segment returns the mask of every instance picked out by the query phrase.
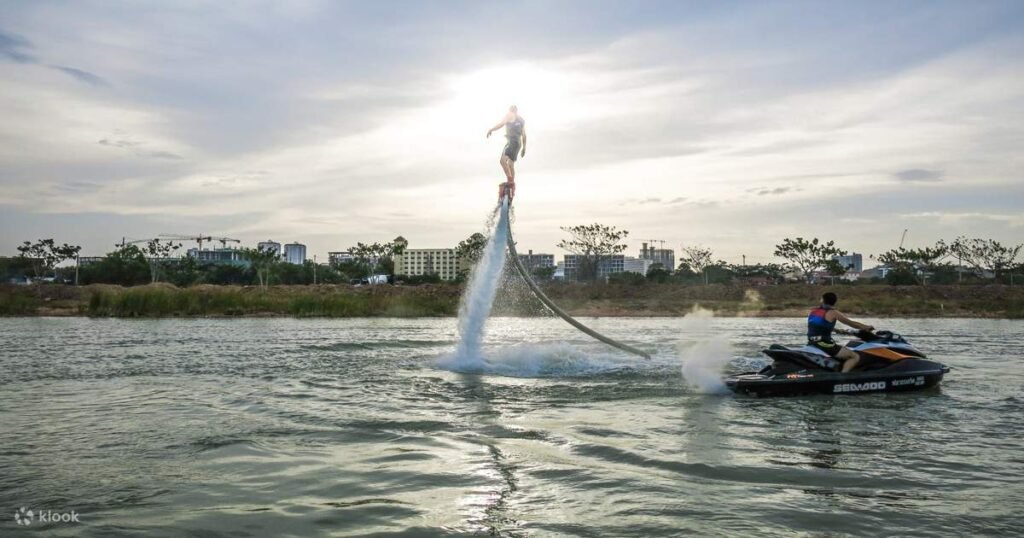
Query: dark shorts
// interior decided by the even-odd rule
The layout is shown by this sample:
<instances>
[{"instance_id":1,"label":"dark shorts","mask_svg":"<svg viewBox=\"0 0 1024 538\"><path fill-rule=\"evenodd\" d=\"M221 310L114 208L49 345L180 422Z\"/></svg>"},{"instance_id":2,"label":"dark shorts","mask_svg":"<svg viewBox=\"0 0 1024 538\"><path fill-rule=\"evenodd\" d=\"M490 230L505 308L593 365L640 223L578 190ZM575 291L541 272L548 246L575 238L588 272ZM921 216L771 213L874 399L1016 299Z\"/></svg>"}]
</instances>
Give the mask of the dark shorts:
<instances>
[{"instance_id":1,"label":"dark shorts","mask_svg":"<svg viewBox=\"0 0 1024 538\"><path fill-rule=\"evenodd\" d=\"M823 340L819 341L813 341L809 342L809 345L816 347L824 352L830 357L835 358L843 347L843 346L833 341L828 341Z\"/></svg>"},{"instance_id":2,"label":"dark shorts","mask_svg":"<svg viewBox=\"0 0 1024 538\"><path fill-rule=\"evenodd\" d=\"M510 158L513 162L517 161L521 148L521 144L518 142L509 141L505 146L503 151L503 155Z\"/></svg>"}]
</instances>

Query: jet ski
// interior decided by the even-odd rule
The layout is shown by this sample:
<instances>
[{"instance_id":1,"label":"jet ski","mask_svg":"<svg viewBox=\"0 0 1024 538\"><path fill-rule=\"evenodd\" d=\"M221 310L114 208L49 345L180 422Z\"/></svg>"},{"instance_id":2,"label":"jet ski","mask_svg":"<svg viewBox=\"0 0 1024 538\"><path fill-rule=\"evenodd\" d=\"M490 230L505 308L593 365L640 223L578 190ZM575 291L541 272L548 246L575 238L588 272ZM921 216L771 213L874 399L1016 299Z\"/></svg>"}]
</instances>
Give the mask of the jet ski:
<instances>
[{"instance_id":1,"label":"jet ski","mask_svg":"<svg viewBox=\"0 0 1024 538\"><path fill-rule=\"evenodd\" d=\"M848 342L846 347L860 354L860 362L850 373L841 373L841 363L814 346L790 347L774 344L762 352L773 359L773 363L759 371L743 373L724 378L725 384L735 393L762 396L813 394L853 394L875 392L899 392L925 389L937 385L949 370L947 366L930 360L901 336L890 331L861 331L853 333L857 338Z\"/></svg>"}]
</instances>

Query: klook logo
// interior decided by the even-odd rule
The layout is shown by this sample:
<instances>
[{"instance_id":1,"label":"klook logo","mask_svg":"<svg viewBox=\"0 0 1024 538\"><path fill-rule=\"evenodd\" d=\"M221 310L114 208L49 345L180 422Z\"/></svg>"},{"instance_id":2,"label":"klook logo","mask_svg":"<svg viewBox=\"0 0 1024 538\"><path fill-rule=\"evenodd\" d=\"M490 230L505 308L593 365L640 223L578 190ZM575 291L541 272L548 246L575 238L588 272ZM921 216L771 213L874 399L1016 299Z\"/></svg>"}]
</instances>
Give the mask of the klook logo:
<instances>
[{"instance_id":1,"label":"klook logo","mask_svg":"<svg viewBox=\"0 0 1024 538\"><path fill-rule=\"evenodd\" d=\"M26 508L26 507L22 507L16 512L14 517L17 524L27 526L31 524L34 516L33 511Z\"/></svg>"},{"instance_id":2,"label":"klook logo","mask_svg":"<svg viewBox=\"0 0 1024 538\"><path fill-rule=\"evenodd\" d=\"M79 514L74 510L66 512L56 512L49 510L40 510L36 512L25 507L21 507L15 514L14 518L16 523L21 526L29 526L36 520L39 524L60 523L80 523Z\"/></svg>"}]
</instances>

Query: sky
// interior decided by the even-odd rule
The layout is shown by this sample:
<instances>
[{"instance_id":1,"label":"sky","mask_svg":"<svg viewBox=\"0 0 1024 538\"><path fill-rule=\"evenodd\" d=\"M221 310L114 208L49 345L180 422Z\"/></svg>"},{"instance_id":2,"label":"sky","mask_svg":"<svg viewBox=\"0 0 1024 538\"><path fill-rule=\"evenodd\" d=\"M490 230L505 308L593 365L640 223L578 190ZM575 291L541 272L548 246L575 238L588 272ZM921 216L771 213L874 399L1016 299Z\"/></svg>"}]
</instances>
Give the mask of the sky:
<instances>
[{"instance_id":1,"label":"sky","mask_svg":"<svg viewBox=\"0 0 1024 538\"><path fill-rule=\"evenodd\" d=\"M897 247L906 229L906 247L921 247L962 235L1020 244L1024 237L1024 2L812 2L424 1L154 2L7 0L0 16L0 255L14 255L22 241L49 238L83 246L82 255L103 255L121 241L168 234L228 236L249 247L262 240L305 243L311 256L403 235L411 248L448 248L485 227L495 203L503 138L483 136L513 102L527 123L527 155L518 163L514 229L520 250L560 254L561 227L598 222L630 231L627 254L635 255L644 240L669 248L701 245L728 262L776 262L773 247L785 238L817 237L866 256Z\"/></svg>"}]
</instances>

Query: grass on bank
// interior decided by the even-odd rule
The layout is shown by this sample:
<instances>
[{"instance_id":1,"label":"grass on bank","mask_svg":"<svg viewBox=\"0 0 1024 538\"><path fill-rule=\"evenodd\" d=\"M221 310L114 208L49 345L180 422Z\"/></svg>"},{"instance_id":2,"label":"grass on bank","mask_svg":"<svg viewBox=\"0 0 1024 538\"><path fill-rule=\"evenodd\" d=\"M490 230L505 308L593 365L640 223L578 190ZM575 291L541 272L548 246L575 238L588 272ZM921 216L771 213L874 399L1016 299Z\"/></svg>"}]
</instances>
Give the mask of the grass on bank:
<instances>
[{"instance_id":1,"label":"grass on bank","mask_svg":"<svg viewBox=\"0 0 1024 538\"><path fill-rule=\"evenodd\" d=\"M344 285L251 287L205 285L180 288L164 283L126 288L108 285L72 286L54 285L32 286L0 285L0 316L77 315L112 317L286 316L303 317L415 317L456 315L462 288L452 283L415 286L352 286ZM829 287L796 284L750 288L745 286L656 284L642 286L559 283L544 286L551 300L576 316L682 316L699 306L722 316L800 316L817 303L822 292L835 289L840 296L840 308L854 316L891 317L977 317L1024 318L1024 286L908 286L866 285ZM548 314L530 292L511 286L499 290L494 315L532 316Z\"/></svg>"},{"instance_id":2,"label":"grass on bank","mask_svg":"<svg viewBox=\"0 0 1024 538\"><path fill-rule=\"evenodd\" d=\"M266 289L219 286L200 286L181 288L160 284L127 288L108 287L91 291L87 311L91 316L136 317L286 315L300 317L365 317L380 316L397 317L446 316L455 314L448 299L430 294L411 294L377 293L378 290L391 291L384 288L355 288L335 286L285 286Z\"/></svg>"}]
</instances>

